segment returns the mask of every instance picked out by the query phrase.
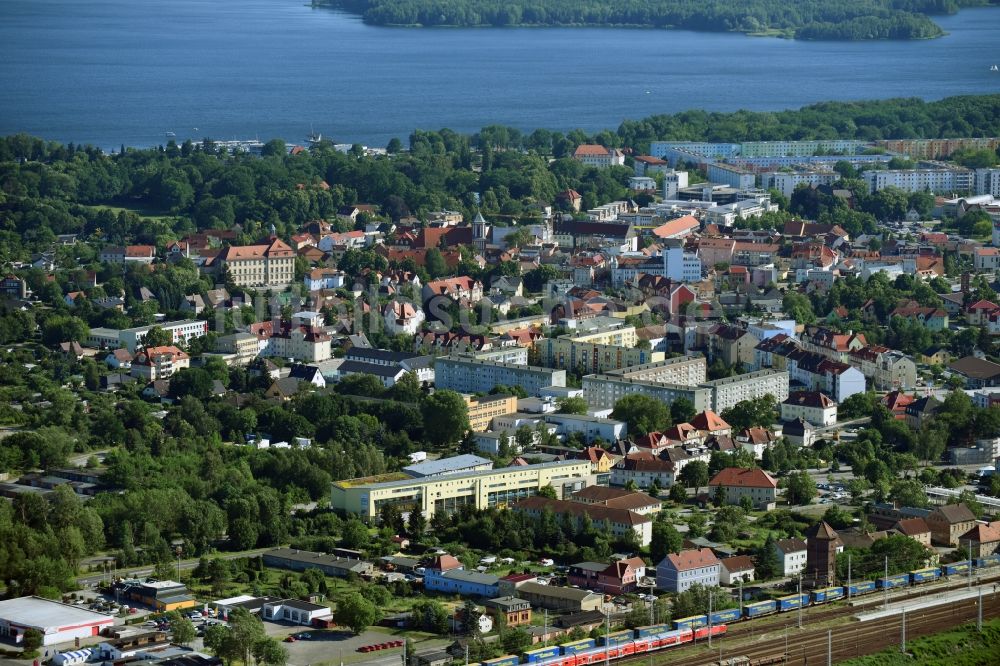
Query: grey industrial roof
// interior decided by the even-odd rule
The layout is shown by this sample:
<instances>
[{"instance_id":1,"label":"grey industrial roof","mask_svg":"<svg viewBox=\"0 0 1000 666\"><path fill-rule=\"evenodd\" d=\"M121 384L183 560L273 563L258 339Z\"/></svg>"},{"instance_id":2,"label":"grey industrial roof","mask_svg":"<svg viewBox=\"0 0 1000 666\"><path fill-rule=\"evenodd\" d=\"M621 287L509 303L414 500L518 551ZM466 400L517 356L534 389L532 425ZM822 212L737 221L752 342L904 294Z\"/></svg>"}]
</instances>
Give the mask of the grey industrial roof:
<instances>
[{"instance_id":1,"label":"grey industrial roof","mask_svg":"<svg viewBox=\"0 0 1000 666\"><path fill-rule=\"evenodd\" d=\"M491 464L490 460L471 454L460 455L423 462L403 467L402 471L410 476L419 477L433 476L467 469L486 464Z\"/></svg>"},{"instance_id":2,"label":"grey industrial roof","mask_svg":"<svg viewBox=\"0 0 1000 666\"><path fill-rule=\"evenodd\" d=\"M0 601L0 619L21 625L41 629L44 633L46 629L76 624L85 624L113 620L110 616L75 606L64 604L51 600L31 596Z\"/></svg>"}]
</instances>

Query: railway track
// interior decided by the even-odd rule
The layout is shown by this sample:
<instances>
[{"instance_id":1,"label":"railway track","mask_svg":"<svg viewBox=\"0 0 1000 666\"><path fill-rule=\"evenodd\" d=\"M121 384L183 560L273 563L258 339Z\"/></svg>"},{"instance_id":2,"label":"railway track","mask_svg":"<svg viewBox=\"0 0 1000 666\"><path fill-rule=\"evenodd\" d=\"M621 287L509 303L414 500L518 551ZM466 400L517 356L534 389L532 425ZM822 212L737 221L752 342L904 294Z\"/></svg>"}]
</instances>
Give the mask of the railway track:
<instances>
[{"instance_id":1,"label":"railway track","mask_svg":"<svg viewBox=\"0 0 1000 666\"><path fill-rule=\"evenodd\" d=\"M853 606L848 606L841 603L817 606L810 606L803 609L803 624L814 624L854 615L866 609L877 607L884 603L883 592L877 591L852 599ZM784 626L788 621L787 615L792 617L792 624L797 624L797 611L789 611L784 613L727 625L727 636L732 637L752 636L766 633L773 626ZM948 591L966 588L969 582L965 579L959 580L953 577L944 584L935 584L904 588L900 591L890 592L889 603L894 604ZM985 586L1000 582L1000 571L994 571L989 575L976 578Z\"/></svg>"},{"instance_id":2,"label":"railway track","mask_svg":"<svg viewBox=\"0 0 1000 666\"><path fill-rule=\"evenodd\" d=\"M618 663L647 664L651 666L666 666L674 664L710 666L730 657L746 656L756 663L778 663L793 666L802 666L826 664L829 639L834 663L876 652L901 643L903 618L899 615L868 622L855 622L827 628L797 628L797 613L789 612L778 617L783 621L754 629L753 622L742 623L744 631L733 631L741 625L730 625L726 637L713 639L713 648L709 648L706 642L677 650L623 658ZM906 640L921 637L976 620L978 599L972 598L929 608L916 608L906 613ZM983 602L983 619L1000 617L1000 594L984 587ZM810 624L858 613L860 609L847 607L809 616ZM892 600L895 604L910 598L916 602L921 594L902 599L898 596ZM941 592L946 588L938 587L934 591Z\"/></svg>"}]
</instances>

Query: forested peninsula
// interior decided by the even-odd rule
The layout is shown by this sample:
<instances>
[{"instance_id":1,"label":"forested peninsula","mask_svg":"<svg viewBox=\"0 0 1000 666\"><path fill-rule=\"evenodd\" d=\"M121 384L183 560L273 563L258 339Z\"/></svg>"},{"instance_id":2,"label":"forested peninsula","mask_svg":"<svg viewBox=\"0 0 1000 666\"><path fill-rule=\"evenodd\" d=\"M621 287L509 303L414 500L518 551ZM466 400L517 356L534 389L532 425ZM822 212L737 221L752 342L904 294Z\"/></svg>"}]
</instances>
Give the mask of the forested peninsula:
<instances>
[{"instance_id":1,"label":"forested peninsula","mask_svg":"<svg viewBox=\"0 0 1000 666\"><path fill-rule=\"evenodd\" d=\"M811 40L834 40L838 41L924 39L941 36L945 32L928 16L954 13L964 7L1000 4L1000 0L815 0L690 0L491 0L313 0L313 5L335 7L361 15L366 23L389 26L501 27L506 26L626 26L682 29L711 32L736 32Z\"/></svg>"}]
</instances>

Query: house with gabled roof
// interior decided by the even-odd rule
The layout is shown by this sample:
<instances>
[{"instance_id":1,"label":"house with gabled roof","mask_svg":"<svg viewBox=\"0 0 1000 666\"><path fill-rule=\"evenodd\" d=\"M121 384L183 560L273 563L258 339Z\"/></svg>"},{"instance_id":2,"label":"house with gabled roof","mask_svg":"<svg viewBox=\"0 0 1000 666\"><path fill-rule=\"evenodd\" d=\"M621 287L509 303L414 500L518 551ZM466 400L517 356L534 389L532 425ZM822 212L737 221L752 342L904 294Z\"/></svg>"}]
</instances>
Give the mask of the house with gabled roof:
<instances>
[{"instance_id":1,"label":"house with gabled roof","mask_svg":"<svg viewBox=\"0 0 1000 666\"><path fill-rule=\"evenodd\" d=\"M721 573L721 563L709 547L697 549L683 550L679 553L667 555L656 567L656 588L670 592L682 592L697 584L714 587L719 585Z\"/></svg>"},{"instance_id":2,"label":"house with gabled roof","mask_svg":"<svg viewBox=\"0 0 1000 666\"><path fill-rule=\"evenodd\" d=\"M743 497L749 497L756 509L770 510L775 507L777 492L777 481L766 472L760 468L747 469L735 467L728 467L719 471L709 482L709 495L713 496L716 489L722 487L726 504L739 504Z\"/></svg>"},{"instance_id":3,"label":"house with gabled roof","mask_svg":"<svg viewBox=\"0 0 1000 666\"><path fill-rule=\"evenodd\" d=\"M977 523L969 530L959 536L959 545L964 545L972 551L972 557L978 558L996 554L1000 551L1000 522L990 523ZM968 556L967 552L963 550L963 556Z\"/></svg>"}]
</instances>

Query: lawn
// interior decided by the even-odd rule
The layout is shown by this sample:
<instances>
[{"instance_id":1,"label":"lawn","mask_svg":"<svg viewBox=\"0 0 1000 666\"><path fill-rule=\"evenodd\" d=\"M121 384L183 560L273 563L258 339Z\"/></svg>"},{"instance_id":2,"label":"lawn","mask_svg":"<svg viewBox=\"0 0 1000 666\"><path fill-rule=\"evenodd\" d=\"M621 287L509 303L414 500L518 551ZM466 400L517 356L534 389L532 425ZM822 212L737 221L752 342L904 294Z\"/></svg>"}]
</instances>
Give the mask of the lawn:
<instances>
[{"instance_id":1,"label":"lawn","mask_svg":"<svg viewBox=\"0 0 1000 666\"><path fill-rule=\"evenodd\" d=\"M908 655L904 655L899 652L898 647L890 648L878 653L843 662L852 666L871 666L920 665L928 666L942 664L953 666L971 666L1000 664L1000 618L984 622L982 635L977 632L974 624L967 625L945 632L907 642Z\"/></svg>"},{"instance_id":2,"label":"lawn","mask_svg":"<svg viewBox=\"0 0 1000 666\"><path fill-rule=\"evenodd\" d=\"M86 207L96 211L102 211L106 210L114 213L127 212L133 213L143 218L158 220L171 219L174 217L161 210L139 207L125 207L113 205L102 204L100 205L91 205Z\"/></svg>"}]
</instances>

